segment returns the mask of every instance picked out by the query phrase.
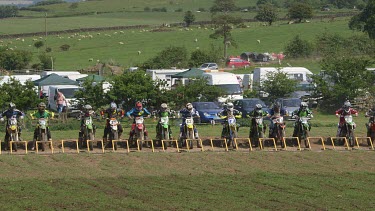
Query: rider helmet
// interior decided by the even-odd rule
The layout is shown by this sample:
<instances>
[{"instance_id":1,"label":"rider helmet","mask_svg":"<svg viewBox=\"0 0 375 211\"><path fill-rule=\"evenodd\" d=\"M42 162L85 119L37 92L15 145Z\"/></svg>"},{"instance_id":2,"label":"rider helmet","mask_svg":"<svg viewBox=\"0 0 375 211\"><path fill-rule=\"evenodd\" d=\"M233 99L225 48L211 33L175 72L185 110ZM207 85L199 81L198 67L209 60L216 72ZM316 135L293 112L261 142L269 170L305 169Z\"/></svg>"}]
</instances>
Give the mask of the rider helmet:
<instances>
[{"instance_id":1,"label":"rider helmet","mask_svg":"<svg viewBox=\"0 0 375 211\"><path fill-rule=\"evenodd\" d=\"M9 109L13 110L14 108L15 110L16 106L14 103L10 102L9 105Z\"/></svg>"},{"instance_id":2,"label":"rider helmet","mask_svg":"<svg viewBox=\"0 0 375 211\"><path fill-rule=\"evenodd\" d=\"M117 107L116 103L112 102L111 102L110 106L111 110L113 110L117 109Z\"/></svg>"},{"instance_id":3,"label":"rider helmet","mask_svg":"<svg viewBox=\"0 0 375 211\"><path fill-rule=\"evenodd\" d=\"M233 109L234 106L233 103L229 102L228 104L227 102L227 108L229 109Z\"/></svg>"},{"instance_id":4,"label":"rider helmet","mask_svg":"<svg viewBox=\"0 0 375 211\"><path fill-rule=\"evenodd\" d=\"M135 106L137 110L142 110L143 106L141 102L139 101L137 102L136 102Z\"/></svg>"},{"instance_id":5,"label":"rider helmet","mask_svg":"<svg viewBox=\"0 0 375 211\"><path fill-rule=\"evenodd\" d=\"M191 103L187 103L186 106L186 107L188 110L192 110L193 107Z\"/></svg>"},{"instance_id":6,"label":"rider helmet","mask_svg":"<svg viewBox=\"0 0 375 211\"><path fill-rule=\"evenodd\" d=\"M351 107L351 103L348 101L346 101L343 106L343 108L347 113Z\"/></svg>"},{"instance_id":7,"label":"rider helmet","mask_svg":"<svg viewBox=\"0 0 375 211\"><path fill-rule=\"evenodd\" d=\"M88 104L84 106L84 109L87 111L92 110L92 106Z\"/></svg>"},{"instance_id":8,"label":"rider helmet","mask_svg":"<svg viewBox=\"0 0 375 211\"><path fill-rule=\"evenodd\" d=\"M302 110L306 110L308 106L306 102L301 102L300 107Z\"/></svg>"},{"instance_id":9,"label":"rider helmet","mask_svg":"<svg viewBox=\"0 0 375 211\"><path fill-rule=\"evenodd\" d=\"M42 102L38 104L38 110L40 111L44 111L46 107L46 104L43 102Z\"/></svg>"},{"instance_id":10,"label":"rider helmet","mask_svg":"<svg viewBox=\"0 0 375 211\"><path fill-rule=\"evenodd\" d=\"M167 110L168 106L166 103L162 103L161 106L161 110L163 111Z\"/></svg>"},{"instance_id":11,"label":"rider helmet","mask_svg":"<svg viewBox=\"0 0 375 211\"><path fill-rule=\"evenodd\" d=\"M262 105L260 104L256 104L255 109L259 111L260 110L262 109Z\"/></svg>"},{"instance_id":12,"label":"rider helmet","mask_svg":"<svg viewBox=\"0 0 375 211\"><path fill-rule=\"evenodd\" d=\"M275 102L273 106L273 109L280 109L281 106L279 102Z\"/></svg>"},{"instance_id":13,"label":"rider helmet","mask_svg":"<svg viewBox=\"0 0 375 211\"><path fill-rule=\"evenodd\" d=\"M223 108L225 111L228 107L228 105L227 104L223 104Z\"/></svg>"}]
</instances>

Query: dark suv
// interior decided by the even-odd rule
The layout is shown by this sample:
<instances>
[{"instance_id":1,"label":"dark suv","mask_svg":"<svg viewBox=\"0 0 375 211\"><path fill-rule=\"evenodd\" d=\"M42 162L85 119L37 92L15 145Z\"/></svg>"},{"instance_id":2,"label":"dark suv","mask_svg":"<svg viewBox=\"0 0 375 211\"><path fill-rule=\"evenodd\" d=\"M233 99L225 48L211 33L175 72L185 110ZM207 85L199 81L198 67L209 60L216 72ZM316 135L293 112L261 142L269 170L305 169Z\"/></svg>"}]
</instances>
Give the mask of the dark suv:
<instances>
[{"instance_id":1,"label":"dark suv","mask_svg":"<svg viewBox=\"0 0 375 211\"><path fill-rule=\"evenodd\" d=\"M263 108L261 109L267 111L268 111L268 109L266 105L263 101L258 98L247 98L243 99L236 100L232 103L234 104L234 108L242 112L242 116L246 119L246 115L251 112L255 108L256 104L261 104Z\"/></svg>"}]
</instances>

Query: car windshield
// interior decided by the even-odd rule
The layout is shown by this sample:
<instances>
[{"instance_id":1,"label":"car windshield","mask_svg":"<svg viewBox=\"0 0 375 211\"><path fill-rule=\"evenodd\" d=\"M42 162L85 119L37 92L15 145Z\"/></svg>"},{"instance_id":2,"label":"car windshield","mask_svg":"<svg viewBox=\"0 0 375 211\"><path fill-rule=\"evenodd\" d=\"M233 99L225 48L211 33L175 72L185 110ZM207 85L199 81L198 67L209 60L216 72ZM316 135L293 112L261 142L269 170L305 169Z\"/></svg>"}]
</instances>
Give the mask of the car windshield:
<instances>
[{"instance_id":1,"label":"car windshield","mask_svg":"<svg viewBox=\"0 0 375 211\"><path fill-rule=\"evenodd\" d=\"M284 99L283 102L283 106L286 107L299 107L299 106L301 102L301 100L299 99Z\"/></svg>"},{"instance_id":2,"label":"car windshield","mask_svg":"<svg viewBox=\"0 0 375 211\"><path fill-rule=\"evenodd\" d=\"M78 88L65 88L63 89L59 89L59 91L63 93L66 99L67 98L74 98L74 96L75 92L79 90Z\"/></svg>"},{"instance_id":3,"label":"car windshield","mask_svg":"<svg viewBox=\"0 0 375 211\"><path fill-rule=\"evenodd\" d=\"M225 93L229 95L236 94L242 94L242 91L239 84L223 84L219 85L214 85L221 88L225 91Z\"/></svg>"},{"instance_id":4,"label":"car windshield","mask_svg":"<svg viewBox=\"0 0 375 211\"><path fill-rule=\"evenodd\" d=\"M205 68L209 66L210 65L206 63L204 64L203 64L199 67L204 68Z\"/></svg>"},{"instance_id":5,"label":"car windshield","mask_svg":"<svg viewBox=\"0 0 375 211\"><path fill-rule=\"evenodd\" d=\"M266 107L265 103L259 99L252 99L250 100L244 100L243 103L243 107L248 108L254 108L256 104L259 104L263 106L261 107Z\"/></svg>"},{"instance_id":6,"label":"car windshield","mask_svg":"<svg viewBox=\"0 0 375 211\"><path fill-rule=\"evenodd\" d=\"M199 102L201 103L197 103L196 102L195 107L197 110L212 109L220 109L218 105L217 105L213 102Z\"/></svg>"}]
</instances>

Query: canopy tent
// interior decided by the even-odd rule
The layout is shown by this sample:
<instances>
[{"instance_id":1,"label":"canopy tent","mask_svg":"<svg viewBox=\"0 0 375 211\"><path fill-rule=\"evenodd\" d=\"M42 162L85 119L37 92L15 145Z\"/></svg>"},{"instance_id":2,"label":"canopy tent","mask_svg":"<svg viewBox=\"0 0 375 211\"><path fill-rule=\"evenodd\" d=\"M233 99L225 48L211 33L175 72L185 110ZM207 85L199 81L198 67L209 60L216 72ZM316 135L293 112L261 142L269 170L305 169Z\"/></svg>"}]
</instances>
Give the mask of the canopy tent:
<instances>
[{"instance_id":1,"label":"canopy tent","mask_svg":"<svg viewBox=\"0 0 375 211\"><path fill-rule=\"evenodd\" d=\"M76 79L76 81L82 82L86 80L90 80L94 82L101 82L105 80L102 76L98 75L88 75L88 76Z\"/></svg>"},{"instance_id":2,"label":"canopy tent","mask_svg":"<svg viewBox=\"0 0 375 211\"><path fill-rule=\"evenodd\" d=\"M33 82L35 86L42 86L59 85L78 85L79 83L77 81L71 80L67 78L65 78L56 74L51 74L39 79L33 81Z\"/></svg>"},{"instance_id":3,"label":"canopy tent","mask_svg":"<svg viewBox=\"0 0 375 211\"><path fill-rule=\"evenodd\" d=\"M205 71L202 70L197 68L192 68L188 70L171 76L171 78L193 78L202 77L205 72Z\"/></svg>"}]
</instances>

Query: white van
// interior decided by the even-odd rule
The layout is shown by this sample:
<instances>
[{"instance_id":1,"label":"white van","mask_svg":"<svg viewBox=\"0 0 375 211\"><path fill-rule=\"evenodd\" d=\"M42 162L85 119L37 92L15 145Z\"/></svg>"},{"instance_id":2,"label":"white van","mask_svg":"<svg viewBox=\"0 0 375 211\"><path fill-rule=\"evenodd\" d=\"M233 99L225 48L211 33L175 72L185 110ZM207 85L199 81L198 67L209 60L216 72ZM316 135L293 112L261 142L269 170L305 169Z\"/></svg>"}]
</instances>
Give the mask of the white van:
<instances>
[{"instance_id":1,"label":"white van","mask_svg":"<svg viewBox=\"0 0 375 211\"><path fill-rule=\"evenodd\" d=\"M220 103L224 103L228 101L231 101L239 99L243 99L243 92L241 88L237 77L235 74L226 72L211 72L209 73L203 73L202 77L207 79L208 81L208 85L213 85L222 88L226 93L226 95L218 98L218 102Z\"/></svg>"},{"instance_id":2,"label":"white van","mask_svg":"<svg viewBox=\"0 0 375 211\"><path fill-rule=\"evenodd\" d=\"M81 87L73 85L56 85L52 86L49 86L48 97L48 109L55 111L57 111L57 107L55 99L55 97L59 91L63 93L65 97L67 102L67 106L69 110L69 111L73 111L77 109L76 106L76 99L74 95L74 93L80 89L82 89Z\"/></svg>"}]
</instances>

